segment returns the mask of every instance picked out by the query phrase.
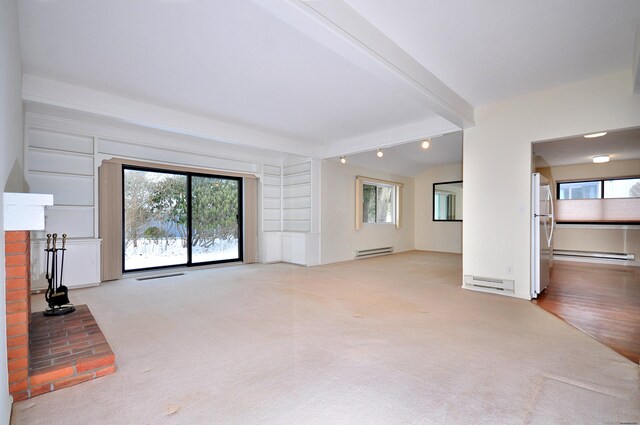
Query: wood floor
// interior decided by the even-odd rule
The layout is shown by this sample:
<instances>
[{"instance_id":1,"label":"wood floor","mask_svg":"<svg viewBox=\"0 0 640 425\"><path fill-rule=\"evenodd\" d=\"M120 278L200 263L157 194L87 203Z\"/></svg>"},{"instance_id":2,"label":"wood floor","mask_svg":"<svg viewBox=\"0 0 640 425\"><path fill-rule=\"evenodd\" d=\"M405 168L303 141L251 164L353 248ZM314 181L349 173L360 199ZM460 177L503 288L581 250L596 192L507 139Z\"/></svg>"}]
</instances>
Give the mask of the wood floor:
<instances>
[{"instance_id":1,"label":"wood floor","mask_svg":"<svg viewBox=\"0 0 640 425\"><path fill-rule=\"evenodd\" d=\"M550 284L544 292L534 303L561 318L637 364L640 359L640 267L594 264L575 262L556 261L552 269Z\"/></svg>"}]
</instances>

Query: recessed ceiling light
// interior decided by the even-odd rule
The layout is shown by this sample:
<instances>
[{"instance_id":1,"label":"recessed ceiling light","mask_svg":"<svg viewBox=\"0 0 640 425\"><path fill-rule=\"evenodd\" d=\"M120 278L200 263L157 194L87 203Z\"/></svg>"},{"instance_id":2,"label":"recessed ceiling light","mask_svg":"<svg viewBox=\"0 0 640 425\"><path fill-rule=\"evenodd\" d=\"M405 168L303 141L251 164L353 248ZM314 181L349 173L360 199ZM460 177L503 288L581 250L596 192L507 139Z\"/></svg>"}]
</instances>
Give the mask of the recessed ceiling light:
<instances>
[{"instance_id":1,"label":"recessed ceiling light","mask_svg":"<svg viewBox=\"0 0 640 425\"><path fill-rule=\"evenodd\" d=\"M377 152L377 157L382 158L384 154L381 149L378 149Z\"/></svg>"},{"instance_id":2,"label":"recessed ceiling light","mask_svg":"<svg viewBox=\"0 0 640 425\"><path fill-rule=\"evenodd\" d=\"M426 139L428 140L424 140L421 144L422 149L428 149L430 145L430 139Z\"/></svg>"},{"instance_id":3,"label":"recessed ceiling light","mask_svg":"<svg viewBox=\"0 0 640 425\"><path fill-rule=\"evenodd\" d=\"M597 155L599 156L594 156L592 160L593 160L593 163L604 163L609 162L610 158L610 156L608 155Z\"/></svg>"},{"instance_id":4,"label":"recessed ceiling light","mask_svg":"<svg viewBox=\"0 0 640 425\"><path fill-rule=\"evenodd\" d=\"M340 162L343 164L346 164L346 160L345 156L341 156L340 158Z\"/></svg>"},{"instance_id":5,"label":"recessed ceiling light","mask_svg":"<svg viewBox=\"0 0 640 425\"><path fill-rule=\"evenodd\" d=\"M594 138L601 137L607 134L607 132L597 132L599 133L595 133L584 135L585 138Z\"/></svg>"}]
</instances>

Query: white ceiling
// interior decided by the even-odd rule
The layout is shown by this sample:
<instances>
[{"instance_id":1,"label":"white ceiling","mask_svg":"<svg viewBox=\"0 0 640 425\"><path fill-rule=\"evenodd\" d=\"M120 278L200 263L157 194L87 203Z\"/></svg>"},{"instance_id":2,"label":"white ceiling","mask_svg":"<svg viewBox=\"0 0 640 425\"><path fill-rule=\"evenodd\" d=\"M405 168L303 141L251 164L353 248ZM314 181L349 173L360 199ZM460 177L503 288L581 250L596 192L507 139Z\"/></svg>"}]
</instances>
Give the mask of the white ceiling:
<instances>
[{"instance_id":1,"label":"white ceiling","mask_svg":"<svg viewBox=\"0 0 640 425\"><path fill-rule=\"evenodd\" d=\"M415 177L431 167L462 163L463 133L460 131L431 139L429 149L422 149L420 140L413 142L382 149L384 154L382 158L378 158L375 150L346 156L347 163L355 166L382 171L393 174ZM339 157L334 160L339 161Z\"/></svg>"},{"instance_id":2,"label":"white ceiling","mask_svg":"<svg viewBox=\"0 0 640 425\"><path fill-rule=\"evenodd\" d=\"M61 1L19 0L23 71L27 76L23 93L26 102L42 103L110 116L120 120L215 140L318 157L327 157L404 143L473 126L473 106L612 72L631 68L635 26L640 20L640 0L603 0L448 0L407 0L390 2L385 0L245 0L223 1L191 0L75 0Z\"/></svg>"},{"instance_id":3,"label":"white ceiling","mask_svg":"<svg viewBox=\"0 0 640 425\"><path fill-rule=\"evenodd\" d=\"M537 167L581 164L592 163L592 157L599 155L610 155L610 161L640 159L640 128L633 128L624 130L610 131L604 136L596 138L585 138L581 135L563 139L547 141L533 144L533 150Z\"/></svg>"},{"instance_id":4,"label":"white ceiling","mask_svg":"<svg viewBox=\"0 0 640 425\"><path fill-rule=\"evenodd\" d=\"M315 41L295 30L250 1L180 2L137 1L90 1L45 2L37 1L21 1L21 34L24 72L96 89L155 104L279 134L309 143L353 137L364 132L396 126L430 117L433 113L392 89Z\"/></svg>"},{"instance_id":5,"label":"white ceiling","mask_svg":"<svg viewBox=\"0 0 640 425\"><path fill-rule=\"evenodd\" d=\"M576 81L587 79L624 69L631 69L636 27L640 22L640 0L482 0L407 0L399 1L377 0L344 0L456 92L475 106Z\"/></svg>"}]
</instances>

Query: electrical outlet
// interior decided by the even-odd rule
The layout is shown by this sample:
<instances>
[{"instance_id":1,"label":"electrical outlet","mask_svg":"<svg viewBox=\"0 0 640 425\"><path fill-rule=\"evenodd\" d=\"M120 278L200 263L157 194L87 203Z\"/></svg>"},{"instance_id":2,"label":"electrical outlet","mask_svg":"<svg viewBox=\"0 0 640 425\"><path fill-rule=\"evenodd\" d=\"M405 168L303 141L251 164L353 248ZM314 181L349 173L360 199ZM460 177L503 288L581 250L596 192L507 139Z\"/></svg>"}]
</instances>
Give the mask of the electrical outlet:
<instances>
[{"instance_id":1,"label":"electrical outlet","mask_svg":"<svg viewBox=\"0 0 640 425\"><path fill-rule=\"evenodd\" d=\"M513 275L513 267L512 265L508 265L506 269L507 274L509 275Z\"/></svg>"}]
</instances>

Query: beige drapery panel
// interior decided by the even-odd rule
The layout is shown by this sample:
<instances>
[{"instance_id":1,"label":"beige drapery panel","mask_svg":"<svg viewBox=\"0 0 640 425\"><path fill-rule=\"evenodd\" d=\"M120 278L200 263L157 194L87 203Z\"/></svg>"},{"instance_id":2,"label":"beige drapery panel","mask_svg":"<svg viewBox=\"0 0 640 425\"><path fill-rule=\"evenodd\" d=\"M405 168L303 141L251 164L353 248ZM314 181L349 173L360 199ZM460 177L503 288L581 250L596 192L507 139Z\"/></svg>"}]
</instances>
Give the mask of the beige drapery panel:
<instances>
[{"instance_id":1,"label":"beige drapery panel","mask_svg":"<svg viewBox=\"0 0 640 425\"><path fill-rule=\"evenodd\" d=\"M244 215L243 238L243 263L252 263L256 261L257 251L257 178L250 174L221 171L205 170L199 168L151 163L124 159L115 158L103 161L99 168L99 233L102 240L101 253L101 280L106 281L122 278L123 261L122 244L123 213L122 194L122 166L127 165L161 169L164 170L239 177L243 178L243 210Z\"/></svg>"},{"instance_id":2,"label":"beige drapery panel","mask_svg":"<svg viewBox=\"0 0 640 425\"><path fill-rule=\"evenodd\" d=\"M356 184L355 191L356 194L355 199L355 229L359 231L362 227L363 221L363 201L364 203L363 194L363 186L362 181L360 177L356 177L355 184Z\"/></svg>"},{"instance_id":3,"label":"beige drapery panel","mask_svg":"<svg viewBox=\"0 0 640 425\"><path fill-rule=\"evenodd\" d=\"M245 177L243 180L243 198L244 220L243 233L244 231L243 260L244 263L255 263L257 256L257 183L257 179Z\"/></svg>"},{"instance_id":4,"label":"beige drapery panel","mask_svg":"<svg viewBox=\"0 0 640 425\"><path fill-rule=\"evenodd\" d=\"M99 235L102 241L101 248L101 281L107 281L121 278L123 265L122 240L122 213L123 209L122 198L122 163L104 161L99 168Z\"/></svg>"},{"instance_id":5,"label":"beige drapery panel","mask_svg":"<svg viewBox=\"0 0 640 425\"><path fill-rule=\"evenodd\" d=\"M356 186L355 191L356 196L355 197L356 202L355 209L355 229L359 231L362 227L363 221L363 182L378 183L393 186L395 187L395 199L396 205L395 226L397 229L401 227L402 207L402 193L403 183L396 182L361 176L356 176L355 182Z\"/></svg>"}]
</instances>

